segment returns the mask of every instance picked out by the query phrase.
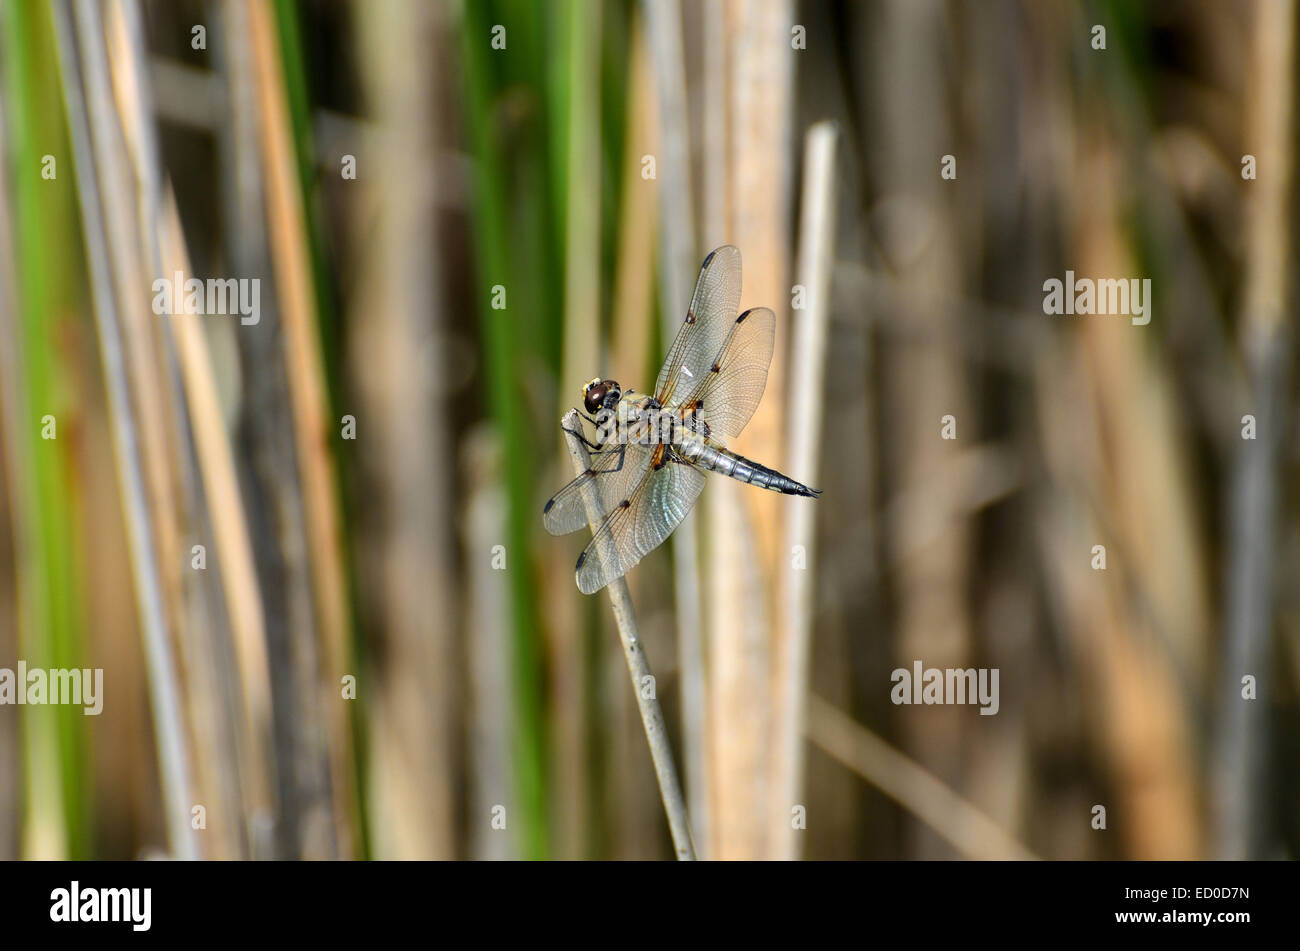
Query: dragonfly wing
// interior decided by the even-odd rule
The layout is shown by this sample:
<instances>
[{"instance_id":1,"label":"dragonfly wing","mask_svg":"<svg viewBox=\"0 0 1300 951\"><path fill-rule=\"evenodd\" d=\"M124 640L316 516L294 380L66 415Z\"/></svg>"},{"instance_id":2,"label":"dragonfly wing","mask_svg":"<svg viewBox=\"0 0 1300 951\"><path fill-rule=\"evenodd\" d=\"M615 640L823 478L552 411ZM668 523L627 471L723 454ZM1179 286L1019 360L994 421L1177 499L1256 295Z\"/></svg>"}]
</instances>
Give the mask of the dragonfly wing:
<instances>
[{"instance_id":1,"label":"dragonfly wing","mask_svg":"<svg viewBox=\"0 0 1300 951\"><path fill-rule=\"evenodd\" d=\"M738 436L752 416L762 398L774 349L775 335L775 315L769 308L753 308L740 315L732 322L720 355L710 365L703 379L681 405L687 418L694 416L708 424L708 434L716 438Z\"/></svg>"},{"instance_id":2,"label":"dragonfly wing","mask_svg":"<svg viewBox=\"0 0 1300 951\"><path fill-rule=\"evenodd\" d=\"M608 514L616 504L629 496L649 467L651 456L649 447L633 442L620 444L599 452L591 453L589 470L571 481L547 502L543 512L545 529L552 535L564 535L588 526L589 522L584 498L589 486L595 486L602 516Z\"/></svg>"},{"instance_id":3,"label":"dragonfly wing","mask_svg":"<svg viewBox=\"0 0 1300 951\"><path fill-rule=\"evenodd\" d=\"M656 381L654 396L665 406L696 388L713 363L724 342L736 315L741 293L741 256L737 248L728 245L716 249L704 259L687 314L672 344Z\"/></svg>"},{"instance_id":4,"label":"dragonfly wing","mask_svg":"<svg viewBox=\"0 0 1300 951\"><path fill-rule=\"evenodd\" d=\"M616 503L578 560L576 571L577 585L584 594L592 594L623 575L665 540L691 509L705 484L705 474L694 466L671 454L671 450L665 449L668 457L659 469L650 467L630 495Z\"/></svg>"}]
</instances>

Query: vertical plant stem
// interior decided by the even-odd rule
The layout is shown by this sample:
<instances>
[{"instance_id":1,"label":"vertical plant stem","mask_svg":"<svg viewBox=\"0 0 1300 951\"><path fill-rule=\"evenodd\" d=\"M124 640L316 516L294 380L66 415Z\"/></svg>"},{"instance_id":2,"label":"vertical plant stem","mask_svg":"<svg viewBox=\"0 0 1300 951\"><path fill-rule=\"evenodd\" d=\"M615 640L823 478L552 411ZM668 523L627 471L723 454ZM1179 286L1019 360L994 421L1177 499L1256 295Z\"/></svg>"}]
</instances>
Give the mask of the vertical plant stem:
<instances>
[{"instance_id":1,"label":"vertical plant stem","mask_svg":"<svg viewBox=\"0 0 1300 951\"><path fill-rule=\"evenodd\" d=\"M149 677L152 710L158 746L168 838L174 856L187 860L197 856L196 844L190 826L190 758L157 561L153 548L153 536L114 294L96 174L92 159L90 127L75 50L69 3L57 3L53 10L63 90L73 148L94 306L120 482L123 488L125 516ZM81 36L85 54L103 56L96 35ZM83 10L83 24L93 15L93 10Z\"/></svg>"},{"instance_id":2,"label":"vertical plant stem","mask_svg":"<svg viewBox=\"0 0 1300 951\"><path fill-rule=\"evenodd\" d=\"M264 855L253 831L271 824L273 812L270 770L272 756L271 693L262 592L255 565L244 500L240 492L233 453L221 411L214 369L204 330L195 320L182 317L174 325L181 374L189 404L197 456L209 510L222 513L211 521L238 680L239 723L235 724L240 762L240 791L246 816L246 839L253 858ZM174 196L169 185L158 223L163 236L161 274L192 273Z\"/></svg>"},{"instance_id":3,"label":"vertical plant stem","mask_svg":"<svg viewBox=\"0 0 1300 951\"><path fill-rule=\"evenodd\" d=\"M12 617L0 617L0 664L8 666L19 653L33 598L38 528L35 507L23 503L32 496L35 479L32 455L25 450L31 436L31 416L26 397L26 380L12 233L13 224L8 197L7 155L6 77L0 72L0 276L0 339L6 342L0 349L0 476L7 498L0 506L0 512L8 512L8 519L0 518L0 531L11 525L11 538L0 540L0 559L10 556L16 568L12 587L0 580L0 612L13 605ZM29 779L22 765L21 722L7 716L0 726L0 829L0 861L12 861L20 857L23 784ZM12 621L12 655L5 630ZM12 592L13 601L4 597ZM1 27L4 11L0 10Z\"/></svg>"},{"instance_id":4,"label":"vertical plant stem","mask_svg":"<svg viewBox=\"0 0 1300 951\"><path fill-rule=\"evenodd\" d=\"M1248 186L1246 280L1240 336L1247 366L1252 414L1256 416L1259 439L1239 442L1229 488L1231 509L1225 629L1226 655L1218 696L1220 719L1215 739L1214 776L1219 858L1261 857L1263 801L1268 794L1265 751L1269 732L1265 716L1271 691L1266 685L1261 699L1243 699L1241 678L1249 673L1265 684L1274 619L1274 578L1279 517L1278 467L1287 429L1286 396L1290 389L1292 340L1286 321L1291 293L1289 252L1293 170L1294 60L1296 17L1293 3L1262 2L1255 7L1253 77L1246 134L1261 169L1269 170Z\"/></svg>"},{"instance_id":5,"label":"vertical plant stem","mask_svg":"<svg viewBox=\"0 0 1300 951\"><path fill-rule=\"evenodd\" d=\"M529 549L530 528L535 524L527 426L516 397L519 375L520 328L514 311L491 307L492 287L528 284L523 276L525 251L508 234L506 150L497 116L494 84L496 64L489 42L491 24L486 5L472 3L465 6L463 25L466 103L464 110L475 167L473 176L476 299L479 303L484 345L486 399L503 438L508 499L506 548L521 555ZM537 860L548 855L548 817L545 761L546 735L540 686L542 665L538 644L534 586L527 568L509 571L514 681L514 769L521 857ZM529 305L515 302L510 307L524 309ZM510 287L514 302L521 293Z\"/></svg>"},{"instance_id":6,"label":"vertical plant stem","mask_svg":"<svg viewBox=\"0 0 1300 951\"><path fill-rule=\"evenodd\" d=\"M599 366L600 221L601 198L599 77L601 6L588 0L570 0L559 22L568 32L567 81L560 84L567 97L564 128L565 187L559 191L565 202L564 341L561 376L564 381L584 380ZM556 803L556 856L563 858L582 857L586 819L590 812L591 791L587 773L587 745L584 729L586 656L583 625L563 624L553 631L552 693L554 708L553 752L556 781L572 792Z\"/></svg>"},{"instance_id":7,"label":"vertical plant stem","mask_svg":"<svg viewBox=\"0 0 1300 951\"><path fill-rule=\"evenodd\" d=\"M512 840L496 831L484 817L491 816L513 785L508 704L501 702L511 694L510 595L507 573L493 569L489 560L469 554L488 552L506 536L507 495L502 467L503 453L499 435L485 425L470 433L461 452L462 484L468 487L464 507L465 596L464 609L467 677L464 692L469 749L467 786L470 815L478 817L469 830L468 857L474 861L515 859L519 852Z\"/></svg>"},{"instance_id":8,"label":"vertical plant stem","mask_svg":"<svg viewBox=\"0 0 1300 951\"><path fill-rule=\"evenodd\" d=\"M826 120L813 126L806 135L797 283L805 288L805 308L795 316L790 378L806 382L789 393L788 472L817 485L823 420L825 368L830 309L836 203L834 165L837 137L835 124ZM804 757L803 730L813 618L813 590L817 579L814 562L817 505L796 504L785 507L785 542L778 577L780 620L776 645L774 731L773 828L783 830L774 839L774 857L797 859L799 839L790 820L790 811L800 795ZM803 566L795 569L787 560L797 545L807 554Z\"/></svg>"},{"instance_id":9,"label":"vertical plant stem","mask_svg":"<svg viewBox=\"0 0 1300 951\"><path fill-rule=\"evenodd\" d=\"M46 502L68 498L67 470L56 441L44 442L38 434L44 414L56 414L62 422L64 403L57 398L65 379L53 340L62 327L58 313L70 305L59 292L59 247L74 237L68 228L67 203L47 188L31 159L40 155L54 138L53 120L59 117L45 26L44 11L27 3L0 3L0 61L3 65L7 131L11 136L0 154L13 186L13 276L4 275L4 287L14 295L13 325L6 329L0 362L0 399L4 404L17 570L17 654L32 664L59 664L61 644L70 643L71 627L81 625L73 599L56 598L53 592L77 588L69 534L74 514L61 505ZM19 856L42 859L64 859L77 854L76 808L67 794L69 765L80 762L67 749L69 738L63 721L29 709L19 720L20 769L16 791L23 806L19 827Z\"/></svg>"},{"instance_id":10,"label":"vertical plant stem","mask_svg":"<svg viewBox=\"0 0 1300 951\"><path fill-rule=\"evenodd\" d=\"M617 245L616 264L611 310L618 317L610 328L609 364L615 368L626 367L637 373L647 372L652 375L659 369L648 364L658 354L658 344L651 346L650 333L653 320L654 244L657 233L657 197L651 183L641 179L642 155L658 152L653 111L652 75L643 20L637 15L629 32L628 84L625 108L626 123ZM687 773L688 788L691 781L689 767Z\"/></svg>"},{"instance_id":11,"label":"vertical plant stem","mask_svg":"<svg viewBox=\"0 0 1300 951\"><path fill-rule=\"evenodd\" d=\"M186 447L192 442L202 491L190 487L194 529L210 539L221 569L209 575L224 597L225 620L207 635L201 670L190 669L191 683L196 689L204 682L214 704L235 703L235 715L213 724L196 723L196 729L207 730L208 755L196 764L200 795L223 796L229 818L209 829L225 831L222 837L212 834L208 857L234 857L250 855L250 826L270 823L272 809L268 771L271 760L270 697L262 597L256 574L246 518L205 335L197 318L181 316L161 323L181 397L175 400ZM137 216L151 278L192 273L171 185L164 186L154 120L153 91L148 70L144 20L139 0L119 0L111 25L111 59L118 78L118 106L123 119L126 148L137 187ZM226 636L232 641L236 679L223 676L228 665L221 662Z\"/></svg>"},{"instance_id":12,"label":"vertical plant stem","mask_svg":"<svg viewBox=\"0 0 1300 951\"><path fill-rule=\"evenodd\" d=\"M729 187L730 238L743 250L745 267L740 307L769 306L776 312L779 327L786 326L790 301L790 221L794 91L796 55L791 55L789 30L794 18L794 0L735 0L727 6L726 28L728 113L730 117L725 185ZM761 401L738 443L777 458L783 457L787 336L778 329L775 351L766 381L768 397ZM752 524L764 565L770 565L778 544L781 499L773 493L748 493L743 496L746 516ZM774 607L770 596L761 599L769 617ZM769 582L771 573L764 571L760 581Z\"/></svg>"},{"instance_id":13,"label":"vertical plant stem","mask_svg":"<svg viewBox=\"0 0 1300 951\"><path fill-rule=\"evenodd\" d=\"M306 239L306 219L284 86L281 53L271 8L255 1L247 6L262 153L266 179L269 227L284 336L285 358L310 552L309 556L321 647L318 704L327 721L325 750L329 761L337 851L344 856L354 855L357 824L351 730L338 690L348 656L346 583L334 472L330 451L332 437L317 316L317 299Z\"/></svg>"},{"instance_id":14,"label":"vertical plant stem","mask_svg":"<svg viewBox=\"0 0 1300 951\"><path fill-rule=\"evenodd\" d=\"M658 118L660 226L659 276L663 345L666 353L690 299L690 281L698 265L694 221L691 211L691 177L689 127L680 5L673 2L644 2L643 9L654 75ZM697 516L689 512L673 534L675 604L679 664L681 676L684 753L693 814L699 826L699 845L708 849L711 808L706 766L707 728Z\"/></svg>"},{"instance_id":15,"label":"vertical plant stem","mask_svg":"<svg viewBox=\"0 0 1300 951\"><path fill-rule=\"evenodd\" d=\"M636 618L625 578L620 577L609 584L607 588L650 750L676 853L678 860L695 860L696 856L686 807L669 743L661 709L653 689L654 679L640 639ZM585 447L573 433L580 431L581 421L576 410L570 410L562 420L567 445L573 461L575 476L590 469L590 459ZM593 536L604 519L594 492L589 488L583 496Z\"/></svg>"},{"instance_id":16,"label":"vertical plant stem","mask_svg":"<svg viewBox=\"0 0 1300 951\"><path fill-rule=\"evenodd\" d=\"M458 711L465 707L456 639L460 621L456 551L455 480L445 449L455 442L449 391L442 382L450 366L442 246L437 233L438 165L429 158L440 154L440 75L429 47L441 48L442 16L439 5L383 0L358 6L360 56L366 89L376 105L375 147L361 153L371 181L362 184L376 199L375 235L361 261L361 283L352 300L356 325L350 371L373 442L358 466L372 504L356 538L366 546L358 564L367 619L382 632L385 649L373 656L368 724L370 777L369 818L377 858L448 859L457 857Z\"/></svg>"},{"instance_id":17,"label":"vertical plant stem","mask_svg":"<svg viewBox=\"0 0 1300 951\"><path fill-rule=\"evenodd\" d=\"M773 493L749 493L730 479L710 490L707 583L712 751L714 858L768 858L777 832L770 825L770 742L773 598L772 565L777 558L779 502ZM726 168L711 167L710 184L725 186L726 236L743 247L744 275L740 306L770 305L784 325L789 297L788 224L789 160L786 152L792 123L794 57L789 52L788 31L794 4L737 0L725 5L722 18L708 21L722 34L709 40L709 50L726 57L725 75L709 80L710 104L717 108L719 77L726 91ZM785 335L780 331L767 379L767 392L734 449L757 458L781 458Z\"/></svg>"}]
</instances>

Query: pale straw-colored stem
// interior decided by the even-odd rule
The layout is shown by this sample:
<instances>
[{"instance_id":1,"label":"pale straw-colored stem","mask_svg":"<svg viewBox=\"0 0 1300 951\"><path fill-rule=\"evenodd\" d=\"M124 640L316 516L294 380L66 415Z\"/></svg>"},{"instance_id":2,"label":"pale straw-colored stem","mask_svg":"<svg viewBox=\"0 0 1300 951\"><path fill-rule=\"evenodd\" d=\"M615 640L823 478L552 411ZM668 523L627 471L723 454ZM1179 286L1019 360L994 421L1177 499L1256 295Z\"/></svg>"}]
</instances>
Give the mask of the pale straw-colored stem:
<instances>
[{"instance_id":1,"label":"pale straw-colored stem","mask_svg":"<svg viewBox=\"0 0 1300 951\"><path fill-rule=\"evenodd\" d=\"M773 779L774 828L782 830L774 843L776 858L797 859L801 837L795 833L789 814L800 795L804 758L804 701L808 679L808 662L814 617L812 596L817 576L813 562L817 505L799 500L785 509L783 559L790 559L780 570L780 609L774 684L775 689ZM836 202L834 163L838 130L831 121L814 124L806 136L797 282L804 287L805 307L794 314L791 378L807 382L824 381L829 323ZM824 384L793 387L789 395L788 471L817 486L824 407ZM791 554L797 545L806 553L802 567L794 568Z\"/></svg>"},{"instance_id":2,"label":"pale straw-colored stem","mask_svg":"<svg viewBox=\"0 0 1300 951\"><path fill-rule=\"evenodd\" d=\"M655 689L655 681L639 635L638 625L625 578L620 577L605 587L610 600L655 770L676 853L678 860L692 860L696 858L686 806L669 744L664 720ZM582 441L573 433L581 431L581 420L576 410L570 410L562 420L566 443L573 461L575 475L580 475L590 469L590 458ZM594 535L604 517L593 486L583 495L590 526Z\"/></svg>"},{"instance_id":3,"label":"pale straw-colored stem","mask_svg":"<svg viewBox=\"0 0 1300 951\"><path fill-rule=\"evenodd\" d=\"M645 1L643 8L657 103L660 234L659 276L663 315L663 342L666 353L684 317L699 258L691 206L692 184L685 59L680 4ZM673 547L675 606L682 706L683 756L690 800L701 847L708 858L711 816L707 761L708 725L698 538L696 515L689 513L675 532Z\"/></svg>"},{"instance_id":4,"label":"pale straw-colored stem","mask_svg":"<svg viewBox=\"0 0 1300 951\"><path fill-rule=\"evenodd\" d=\"M1241 698L1241 675L1269 668L1277 610L1275 582L1279 543L1280 472L1284 472L1286 397L1291 385L1294 317L1291 311L1291 242L1294 151L1294 85L1296 12L1293 3L1276 0L1255 7L1250 94L1244 129L1262 171L1258 179L1246 185L1246 243L1244 296L1238 332L1248 380L1246 397L1260 429L1257 441L1236 440L1230 482L1224 625L1225 638L1213 759L1216 850L1219 859L1261 858L1268 780L1266 703Z\"/></svg>"},{"instance_id":5,"label":"pale straw-colored stem","mask_svg":"<svg viewBox=\"0 0 1300 951\"><path fill-rule=\"evenodd\" d=\"M107 110L104 55L96 8L88 1L77 6L82 57L79 61L70 6L56 3L52 7L62 84L73 151L92 295L111 424L142 632L158 752L165 823L172 855L191 860L199 854L190 823L192 769L178 679L167 625L160 570L153 544L153 530L141 460L138 428L127 379L127 367L106 244L107 240L91 140L90 113L83 92L79 62L91 63L100 116Z\"/></svg>"}]
</instances>

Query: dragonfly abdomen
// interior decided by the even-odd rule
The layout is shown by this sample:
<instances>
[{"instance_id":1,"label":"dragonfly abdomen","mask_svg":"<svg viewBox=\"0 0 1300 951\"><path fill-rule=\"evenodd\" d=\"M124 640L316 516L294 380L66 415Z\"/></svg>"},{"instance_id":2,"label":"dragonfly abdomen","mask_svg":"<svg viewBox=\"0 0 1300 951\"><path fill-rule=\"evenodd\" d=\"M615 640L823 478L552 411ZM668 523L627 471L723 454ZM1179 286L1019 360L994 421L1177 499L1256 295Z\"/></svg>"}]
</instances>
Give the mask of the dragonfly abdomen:
<instances>
[{"instance_id":1,"label":"dragonfly abdomen","mask_svg":"<svg viewBox=\"0 0 1300 951\"><path fill-rule=\"evenodd\" d=\"M813 489L775 470L726 449L702 440L696 441L692 440L682 447L683 454L701 468L710 470L744 483L784 494L817 497L821 491Z\"/></svg>"}]
</instances>

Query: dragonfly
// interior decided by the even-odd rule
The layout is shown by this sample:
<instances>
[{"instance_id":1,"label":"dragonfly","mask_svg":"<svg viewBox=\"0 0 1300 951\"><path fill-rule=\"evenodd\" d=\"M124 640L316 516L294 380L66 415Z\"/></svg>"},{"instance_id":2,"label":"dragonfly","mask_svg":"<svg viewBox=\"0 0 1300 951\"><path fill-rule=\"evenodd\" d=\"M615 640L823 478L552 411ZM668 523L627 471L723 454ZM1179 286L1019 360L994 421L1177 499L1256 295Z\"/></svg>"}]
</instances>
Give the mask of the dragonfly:
<instances>
[{"instance_id":1,"label":"dragonfly","mask_svg":"<svg viewBox=\"0 0 1300 951\"><path fill-rule=\"evenodd\" d=\"M652 395L645 395L600 376L585 385L575 430L564 427L590 450L590 466L545 503L544 527L553 535L568 534L590 525L584 497L598 501L603 518L575 566L576 585L585 594L593 594L622 576L665 541L693 507L710 471L753 486L789 495L816 498L822 493L727 448L727 441L739 435L753 415L764 392L775 341L775 314L764 306L737 313L741 291L741 254L734 246L717 247L703 260L690 306L660 369ZM595 427L594 439L587 436L586 423Z\"/></svg>"}]
</instances>

